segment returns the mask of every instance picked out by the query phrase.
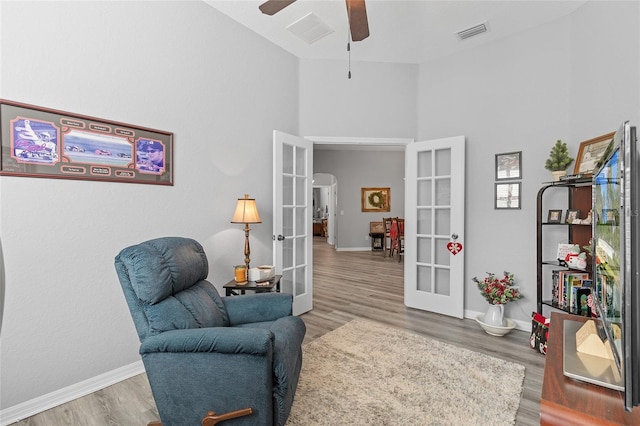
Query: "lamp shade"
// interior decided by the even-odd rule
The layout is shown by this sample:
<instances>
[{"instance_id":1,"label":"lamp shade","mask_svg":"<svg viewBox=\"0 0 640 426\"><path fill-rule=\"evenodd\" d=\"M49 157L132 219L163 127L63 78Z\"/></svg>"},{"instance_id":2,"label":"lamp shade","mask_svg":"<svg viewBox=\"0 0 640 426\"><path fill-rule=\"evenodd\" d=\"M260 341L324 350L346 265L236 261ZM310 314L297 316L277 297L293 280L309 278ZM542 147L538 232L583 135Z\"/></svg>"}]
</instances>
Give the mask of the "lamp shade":
<instances>
[{"instance_id":1,"label":"lamp shade","mask_svg":"<svg viewBox=\"0 0 640 426\"><path fill-rule=\"evenodd\" d=\"M245 194L245 197L237 200L236 209L232 218L231 223L262 223L261 219L259 215L255 200L250 198L248 194Z\"/></svg>"}]
</instances>

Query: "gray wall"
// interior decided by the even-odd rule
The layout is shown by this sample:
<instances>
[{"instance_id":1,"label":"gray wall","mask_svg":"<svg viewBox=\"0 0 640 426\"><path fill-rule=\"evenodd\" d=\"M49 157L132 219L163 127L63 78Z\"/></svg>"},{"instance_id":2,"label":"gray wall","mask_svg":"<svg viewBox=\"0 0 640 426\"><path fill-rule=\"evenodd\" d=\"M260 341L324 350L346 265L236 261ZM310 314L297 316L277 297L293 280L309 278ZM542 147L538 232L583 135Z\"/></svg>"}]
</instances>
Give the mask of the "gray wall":
<instances>
[{"instance_id":1,"label":"gray wall","mask_svg":"<svg viewBox=\"0 0 640 426\"><path fill-rule=\"evenodd\" d=\"M336 216L337 232L336 248L340 250L365 249L370 249L369 228L369 221L381 221L383 217L404 217L404 151L346 150L316 150L314 152L314 172L331 174L336 177L338 191ZM386 213L361 212L361 187L391 187L391 211Z\"/></svg>"},{"instance_id":2,"label":"gray wall","mask_svg":"<svg viewBox=\"0 0 640 426\"><path fill-rule=\"evenodd\" d=\"M211 280L221 287L231 276L231 265L243 262L243 227L229 223L237 199L247 193L256 198L263 223L251 227L252 260L257 264L271 263L272 205L272 129L298 134L298 60L200 2L0 2L1 7L1 94L2 98L174 132L175 187L14 177L0 177L0 226L6 278L6 296L0 353L0 408L5 409L138 361L138 340L112 264L114 257L123 247L151 238L168 235L189 236L201 241L209 257Z\"/></svg>"},{"instance_id":3,"label":"gray wall","mask_svg":"<svg viewBox=\"0 0 640 426\"><path fill-rule=\"evenodd\" d=\"M300 134L306 136L319 136L397 138L414 138L417 127L416 115L418 66L407 64L352 62L352 79L347 79L347 61L322 61L305 59L300 61Z\"/></svg>"}]
</instances>

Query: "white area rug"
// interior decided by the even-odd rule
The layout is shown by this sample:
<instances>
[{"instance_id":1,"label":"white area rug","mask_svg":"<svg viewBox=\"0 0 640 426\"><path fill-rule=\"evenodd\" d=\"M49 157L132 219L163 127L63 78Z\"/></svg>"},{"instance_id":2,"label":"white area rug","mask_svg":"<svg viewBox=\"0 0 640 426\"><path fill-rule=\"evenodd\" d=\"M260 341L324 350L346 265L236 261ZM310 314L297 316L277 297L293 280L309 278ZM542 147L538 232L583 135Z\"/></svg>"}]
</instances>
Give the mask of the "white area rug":
<instances>
[{"instance_id":1,"label":"white area rug","mask_svg":"<svg viewBox=\"0 0 640 426\"><path fill-rule=\"evenodd\" d=\"M520 400L525 367L371 321L357 319L305 345L303 351L303 366L288 425L502 425L513 425Z\"/></svg>"}]
</instances>

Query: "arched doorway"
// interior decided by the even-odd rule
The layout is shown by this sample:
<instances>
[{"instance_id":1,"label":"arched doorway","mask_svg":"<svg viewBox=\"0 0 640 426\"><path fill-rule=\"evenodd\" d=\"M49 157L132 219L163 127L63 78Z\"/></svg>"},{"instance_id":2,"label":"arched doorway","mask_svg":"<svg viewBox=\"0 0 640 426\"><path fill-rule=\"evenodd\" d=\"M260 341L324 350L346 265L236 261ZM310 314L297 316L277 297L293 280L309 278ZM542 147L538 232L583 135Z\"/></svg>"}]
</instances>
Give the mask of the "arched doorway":
<instances>
[{"instance_id":1,"label":"arched doorway","mask_svg":"<svg viewBox=\"0 0 640 426\"><path fill-rule=\"evenodd\" d=\"M317 224L321 224L323 220L326 220L326 238L327 244L335 246L337 229L337 217L335 213L336 208L337 190L337 180L334 175L323 173L314 173L313 178L313 214L314 228Z\"/></svg>"}]
</instances>

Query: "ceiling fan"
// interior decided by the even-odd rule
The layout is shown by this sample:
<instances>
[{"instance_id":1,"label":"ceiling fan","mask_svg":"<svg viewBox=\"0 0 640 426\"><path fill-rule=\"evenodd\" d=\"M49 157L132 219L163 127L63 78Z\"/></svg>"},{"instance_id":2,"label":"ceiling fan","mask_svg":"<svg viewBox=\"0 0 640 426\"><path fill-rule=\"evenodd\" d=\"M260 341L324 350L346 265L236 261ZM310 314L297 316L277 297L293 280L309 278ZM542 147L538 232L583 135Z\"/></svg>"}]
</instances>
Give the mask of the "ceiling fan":
<instances>
[{"instance_id":1,"label":"ceiling fan","mask_svg":"<svg viewBox=\"0 0 640 426\"><path fill-rule=\"evenodd\" d=\"M365 2L365 0L345 0L346 2L347 10L352 41L362 41L370 35L369 30ZM273 15L296 1L297 0L268 0L259 6L259 8L264 14Z\"/></svg>"}]
</instances>

